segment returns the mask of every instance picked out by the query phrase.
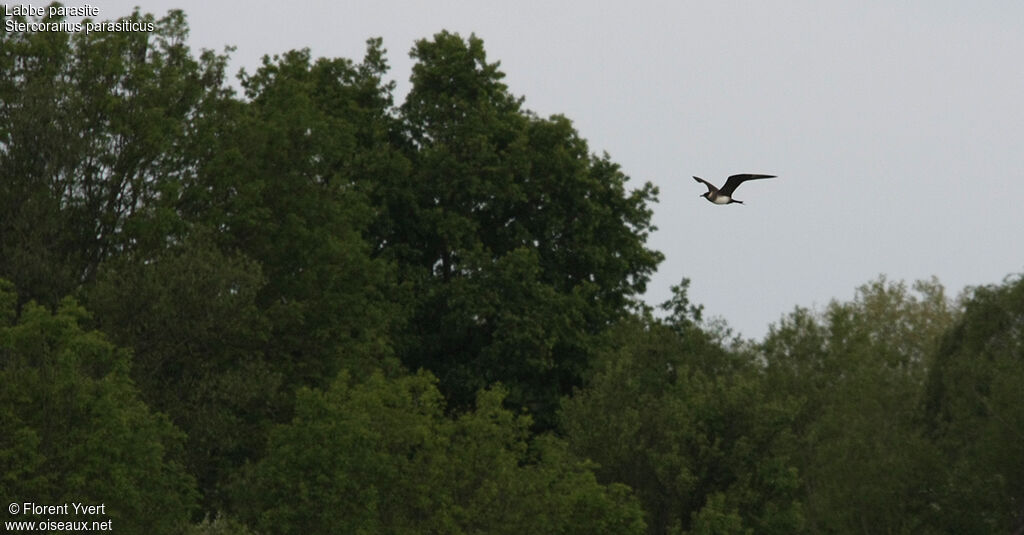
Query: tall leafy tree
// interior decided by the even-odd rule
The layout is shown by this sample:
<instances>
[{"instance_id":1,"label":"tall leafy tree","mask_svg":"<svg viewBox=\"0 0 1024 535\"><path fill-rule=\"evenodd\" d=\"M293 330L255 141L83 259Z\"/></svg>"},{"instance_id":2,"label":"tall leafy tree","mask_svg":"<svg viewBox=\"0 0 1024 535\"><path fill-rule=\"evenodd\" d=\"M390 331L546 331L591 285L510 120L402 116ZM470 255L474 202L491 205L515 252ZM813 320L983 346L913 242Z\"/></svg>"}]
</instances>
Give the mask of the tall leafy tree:
<instances>
[{"instance_id":1,"label":"tall leafy tree","mask_svg":"<svg viewBox=\"0 0 1024 535\"><path fill-rule=\"evenodd\" d=\"M266 340L265 329L247 301L262 284L259 267L236 254L224 254L197 246L175 205L182 188L193 178L214 133L209 126L224 121L232 93L224 84L226 57L205 51L196 58L186 45L188 29L183 12L173 10L161 19L135 12L128 18L155 26L153 32L5 32L0 38L0 92L0 274L17 282L23 302L34 299L54 308L64 294L79 293L97 313L95 320L120 346L131 348L137 358L129 372L146 404L166 413L189 434L187 466L198 477L206 492L217 465L239 464L239 445L261 442L250 432L240 432L239 419L257 420L266 415L266 398L274 393L254 354ZM241 417L240 407L252 411Z\"/></svg>"},{"instance_id":2,"label":"tall leafy tree","mask_svg":"<svg viewBox=\"0 0 1024 535\"><path fill-rule=\"evenodd\" d=\"M481 39L443 32L413 47L412 89L400 109L407 155L412 164L409 178L386 196L391 201L377 236L381 254L396 261L403 279L414 290L414 331L401 352L406 365L431 369L439 376L442 388L457 405L469 405L476 390L498 380L510 387L510 402L533 409L542 425L551 425L558 398L577 386L592 354L591 337L625 314L662 256L644 247L651 226L648 205L657 192L649 183L634 191L626 191L627 177L606 157L594 157L565 117L540 118L522 109L522 100L510 94L497 63L488 62Z\"/></svg>"},{"instance_id":3,"label":"tall leafy tree","mask_svg":"<svg viewBox=\"0 0 1024 535\"><path fill-rule=\"evenodd\" d=\"M136 352L135 376L151 403L168 413L189 435L189 467L198 477L208 511L225 507L220 489L233 471L262 451L267 426L288 419L295 386L327 384L343 366L362 376L388 361L390 327L402 314L389 300L390 270L383 260L371 259L369 246L361 237L370 209L353 181L368 168L390 166L382 121L389 96L380 76L385 68L378 40L370 40L365 63L357 65L345 59L311 61L307 50L267 59L255 74L241 76L248 100L239 100L226 91L208 99L194 121L189 145L178 148L189 162L178 175L164 179L161 195L142 209L130 230L136 247L101 267L97 280L85 293L102 327Z\"/></svg>"},{"instance_id":4,"label":"tall leafy tree","mask_svg":"<svg viewBox=\"0 0 1024 535\"><path fill-rule=\"evenodd\" d=\"M215 128L219 132L193 178L184 184L173 208L188 222L212 230L221 248L236 251L255 261L266 279L255 299L269 325L268 356L289 385L323 385L343 367L371 370L390 354L389 330L402 315L391 303L389 266L382 260L371 258L371 246L362 238L372 213L364 194L354 183L377 166L388 167L385 129L378 124L389 100L388 87L380 81L385 66L378 41L371 40L364 64L356 65L345 59L311 61L308 51L294 51L265 61L259 71L241 78L249 102L227 108Z\"/></svg>"},{"instance_id":5,"label":"tall leafy tree","mask_svg":"<svg viewBox=\"0 0 1024 535\"><path fill-rule=\"evenodd\" d=\"M221 92L224 58L211 53L193 59L184 43L188 31L182 11L173 11L160 20L135 12L130 19L154 24L154 32L4 32L0 37L0 188L0 274L16 282L24 299L36 299L51 305L94 277L101 262L134 245L128 228L141 209L161 195L164 182L189 170L187 147L191 130L207 99Z\"/></svg>"}]
</instances>

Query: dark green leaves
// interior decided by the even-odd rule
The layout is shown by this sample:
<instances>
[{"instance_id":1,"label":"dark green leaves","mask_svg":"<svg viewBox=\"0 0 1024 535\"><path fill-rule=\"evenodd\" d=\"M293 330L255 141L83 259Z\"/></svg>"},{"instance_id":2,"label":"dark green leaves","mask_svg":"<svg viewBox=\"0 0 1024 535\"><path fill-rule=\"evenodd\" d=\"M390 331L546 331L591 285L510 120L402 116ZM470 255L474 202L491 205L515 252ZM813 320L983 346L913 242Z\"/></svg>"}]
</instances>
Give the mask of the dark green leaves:
<instances>
[{"instance_id":1,"label":"dark green leaves","mask_svg":"<svg viewBox=\"0 0 1024 535\"><path fill-rule=\"evenodd\" d=\"M506 85L498 62L487 58L481 38L442 32L414 44L410 94L397 106L382 41L370 39L363 60L313 58L307 49L268 56L255 72L240 75L241 96L225 82L226 56L189 51L183 13L131 16L156 25L153 33L0 33L0 264L0 293L0 495L39 502L106 502L119 529L192 533L639 533L954 533L1020 532L1024 497L1020 279L971 291L961 312L935 280L909 286L880 279L818 312L797 308L758 345L730 338L728 328L706 323L681 282L659 320L639 300L662 255L647 247L656 188L632 182L608 155L595 155L566 116L536 117Z\"/></svg>"},{"instance_id":2,"label":"dark green leaves","mask_svg":"<svg viewBox=\"0 0 1024 535\"><path fill-rule=\"evenodd\" d=\"M786 455L784 437L794 415L791 405L770 402L766 386L755 367L730 361L729 354L709 343L695 327L684 335L657 323L626 322L614 331L615 349L603 355L588 385L563 403L562 426L573 451L598 463L597 473L601 481L619 482L634 488L648 516L649 533L797 533L803 528L798 472Z\"/></svg>"},{"instance_id":3,"label":"dark green leaves","mask_svg":"<svg viewBox=\"0 0 1024 535\"><path fill-rule=\"evenodd\" d=\"M652 230L647 202L653 202L656 190L648 184L635 191L626 191L627 178L607 157L595 158L565 117L539 118L521 109L521 100L507 91L497 64L487 61L480 39L442 32L414 46L413 88L401 110L408 142L406 154L413 167L403 193L391 192L388 197L404 200L402 219L392 218L379 238L383 255L397 260L415 295L413 323L423 327L401 356L410 367L435 371L447 396L458 405L468 405L477 389L499 380L511 389L510 401L533 410L541 427L551 427L557 399L578 385L592 355L589 340L627 312L662 256L645 248L646 234Z\"/></svg>"},{"instance_id":4,"label":"dark green leaves","mask_svg":"<svg viewBox=\"0 0 1024 535\"><path fill-rule=\"evenodd\" d=\"M975 288L968 294L962 318L944 336L928 381L927 406L928 424L938 444L950 460L945 490L937 515L943 523L953 526L961 533L1010 532L1024 530L1022 518L1024 499L1024 434L1024 402L1024 278L1009 277L1003 284Z\"/></svg>"},{"instance_id":5,"label":"dark green leaves","mask_svg":"<svg viewBox=\"0 0 1024 535\"><path fill-rule=\"evenodd\" d=\"M391 379L376 374L363 384L355 384L344 374L325 392L300 390L294 421L272 432L267 458L256 465L239 488L240 510L259 529L285 533L643 533L641 512L624 487L599 485L586 465L567 453L563 444L550 438L529 442L529 419L501 408L504 392L500 389L480 392L475 409L452 420L445 416L443 399L432 377L425 373Z\"/></svg>"},{"instance_id":6,"label":"dark green leaves","mask_svg":"<svg viewBox=\"0 0 1024 535\"><path fill-rule=\"evenodd\" d=\"M155 32L120 32L4 34L0 37L4 69L0 103L0 212L0 273L14 281L25 298L34 298L51 305L94 276L100 263L136 245L129 228L134 218L159 199L165 182L188 173L196 162L189 151L195 121L202 116L207 100L222 93L224 59L209 53L196 60L181 43L187 31L182 13L174 12L156 22Z\"/></svg>"},{"instance_id":7,"label":"dark green leaves","mask_svg":"<svg viewBox=\"0 0 1024 535\"><path fill-rule=\"evenodd\" d=\"M80 324L88 319L86 312L71 299L64 300L54 314L30 301L16 317L13 306L15 298L8 283L0 278L0 301L6 323L0 326L0 442L0 492L14 500L53 504L76 502L107 504L108 519L125 530L178 534L188 520L197 500L193 480L181 463L183 435L161 415L153 412L143 403L128 374L131 363L128 351L110 344L100 332L84 330Z\"/></svg>"}]
</instances>

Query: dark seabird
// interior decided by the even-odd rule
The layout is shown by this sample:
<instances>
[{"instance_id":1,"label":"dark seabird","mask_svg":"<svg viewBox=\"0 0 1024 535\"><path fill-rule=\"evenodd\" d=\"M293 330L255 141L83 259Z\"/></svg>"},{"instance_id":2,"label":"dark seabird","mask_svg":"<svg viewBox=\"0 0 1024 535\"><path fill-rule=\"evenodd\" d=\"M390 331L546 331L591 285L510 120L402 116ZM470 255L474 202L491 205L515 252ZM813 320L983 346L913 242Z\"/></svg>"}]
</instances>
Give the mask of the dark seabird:
<instances>
[{"instance_id":1,"label":"dark seabird","mask_svg":"<svg viewBox=\"0 0 1024 535\"><path fill-rule=\"evenodd\" d=\"M731 195L744 181L760 179L775 178L775 175L752 174L737 174L729 177L723 187L719 189L707 181L699 177L692 177L697 181L704 184L708 187L708 191L700 196L704 197L710 202L721 205L733 203L738 203L743 204L743 202L735 199Z\"/></svg>"}]
</instances>

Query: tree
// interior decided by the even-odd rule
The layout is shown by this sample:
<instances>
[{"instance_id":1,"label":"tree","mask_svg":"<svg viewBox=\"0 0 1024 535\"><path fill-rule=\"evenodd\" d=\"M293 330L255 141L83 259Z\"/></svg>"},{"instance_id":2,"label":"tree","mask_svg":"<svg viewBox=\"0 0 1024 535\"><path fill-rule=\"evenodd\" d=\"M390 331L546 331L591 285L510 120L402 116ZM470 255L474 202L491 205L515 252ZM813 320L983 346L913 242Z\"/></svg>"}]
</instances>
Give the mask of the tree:
<instances>
[{"instance_id":1,"label":"tree","mask_svg":"<svg viewBox=\"0 0 1024 535\"><path fill-rule=\"evenodd\" d=\"M413 290L413 334L403 345L401 356L407 366L435 371L448 398L457 406L469 406L477 390L498 380L509 387L511 404L532 410L542 428L553 425L558 399L579 384L592 356L591 339L628 311L662 255L644 247L651 226L648 205L657 193L650 183L627 193L626 177L608 157L594 157L565 117L539 118L521 109L522 100L509 93L498 64L488 62L481 39L443 32L416 43L411 54L416 60L410 93L400 110L411 175L381 197L390 199L375 238L382 256L396 261L402 281Z\"/></svg>"},{"instance_id":2,"label":"tree","mask_svg":"<svg viewBox=\"0 0 1024 535\"><path fill-rule=\"evenodd\" d=\"M384 65L378 41L370 40L365 63L356 66L346 59L311 61L308 51L292 51L280 57L268 58L255 74L241 76L248 103L225 106L219 122L210 126L216 133L194 176L185 181L171 206L190 225L209 230L221 250L235 251L256 262L265 279L255 300L270 329L266 350L268 359L290 389L300 385L325 386L343 366L366 374L391 356L389 335L393 325L401 324L403 313L392 298L390 268L384 260L372 258L370 245L362 238L373 210L354 182L379 164L386 167L389 151L382 147L381 117L389 97L380 80Z\"/></svg>"},{"instance_id":3,"label":"tree","mask_svg":"<svg viewBox=\"0 0 1024 535\"><path fill-rule=\"evenodd\" d=\"M638 533L644 530L640 510L624 486L599 486L588 466L569 455L561 442L549 438L529 441L529 419L502 408L502 389L480 392L476 409L453 419L445 415L444 401L429 373L389 378L377 373L360 385L344 374L326 391L303 389L299 394L294 421L273 430L267 454L236 487L240 516L258 530L288 533Z\"/></svg>"},{"instance_id":4,"label":"tree","mask_svg":"<svg viewBox=\"0 0 1024 535\"><path fill-rule=\"evenodd\" d=\"M1006 278L1003 284L973 288L965 297L963 314L942 339L927 385L926 408L930 432L942 450L948 467L941 497L936 506L940 525L947 526L949 533L1024 533L1024 434L1024 425L1024 336L1024 277L1018 276Z\"/></svg>"},{"instance_id":5,"label":"tree","mask_svg":"<svg viewBox=\"0 0 1024 535\"><path fill-rule=\"evenodd\" d=\"M791 455L802 475L808 522L811 531L844 533L871 530L894 533L927 533L933 529L933 506L941 487L942 459L923 429L920 410L926 376L939 338L955 317L956 311L936 279L914 283L913 292L902 282L891 283L882 277L860 287L851 302L832 302L821 315L800 308L772 328L761 347L773 398L800 408L793 426Z\"/></svg>"},{"instance_id":6,"label":"tree","mask_svg":"<svg viewBox=\"0 0 1024 535\"><path fill-rule=\"evenodd\" d=\"M140 400L139 393L129 378L130 353L109 343L101 333L83 330L81 323L89 316L73 299L65 299L54 314L31 301L18 311L13 285L0 279L0 383L4 384L0 397L0 494L43 504L79 503L106 504L106 518L118 529L130 532L179 533L185 526L196 504L195 482L181 464L183 435L161 415L153 412Z\"/></svg>"},{"instance_id":7,"label":"tree","mask_svg":"<svg viewBox=\"0 0 1024 535\"><path fill-rule=\"evenodd\" d=\"M727 351L699 327L698 307L691 307L685 295L685 280L670 303L677 313L667 322L637 319L623 322L607 335L613 340L584 387L562 403L561 425L573 452L597 463L599 481L624 483L634 489L644 508L650 533L798 533L804 524L798 494L800 480L783 449L793 413L790 406L771 403L760 372L746 356Z\"/></svg>"},{"instance_id":8,"label":"tree","mask_svg":"<svg viewBox=\"0 0 1024 535\"><path fill-rule=\"evenodd\" d=\"M11 279L20 289L22 301L34 299L51 306L94 277L101 262L135 246L130 228L141 209L165 193L165 182L186 173L193 163L187 159L192 128L208 101L221 95L225 59L210 52L195 60L184 45L187 29L183 12L173 11L160 20L135 12L131 19L154 24L154 32L3 32L0 39L0 154L0 275Z\"/></svg>"},{"instance_id":9,"label":"tree","mask_svg":"<svg viewBox=\"0 0 1024 535\"><path fill-rule=\"evenodd\" d=\"M137 246L100 267L100 277L84 292L102 327L136 351L135 377L153 405L167 412L189 435L189 467L198 476L208 512L223 508L222 486L237 468L262 450L268 425L288 420L297 385L326 385L343 366L358 375L388 364L391 325L400 322L401 312L389 299L390 270L383 260L374 260L362 235L370 210L353 177L387 158L378 123L389 98L379 78L385 67L378 40L370 40L364 65L341 59L311 62L308 51L296 51L266 61L255 74L241 76L249 102L238 101L229 93L208 100L194 123L194 143L181 149L192 164L163 182L163 194L141 209L130 230Z\"/></svg>"},{"instance_id":10,"label":"tree","mask_svg":"<svg viewBox=\"0 0 1024 535\"><path fill-rule=\"evenodd\" d=\"M268 426L290 405L292 393L282 387L282 377L265 355L270 326L257 305L257 294L267 283L257 263L239 254L225 255L206 237L196 235L155 255L125 255L102 265L96 281L84 293L97 325L119 345L132 348L134 356L131 375L147 404L167 414L175 425L187 433L185 464L198 481L207 510L225 505L220 489L234 470L262 450Z\"/></svg>"}]
</instances>

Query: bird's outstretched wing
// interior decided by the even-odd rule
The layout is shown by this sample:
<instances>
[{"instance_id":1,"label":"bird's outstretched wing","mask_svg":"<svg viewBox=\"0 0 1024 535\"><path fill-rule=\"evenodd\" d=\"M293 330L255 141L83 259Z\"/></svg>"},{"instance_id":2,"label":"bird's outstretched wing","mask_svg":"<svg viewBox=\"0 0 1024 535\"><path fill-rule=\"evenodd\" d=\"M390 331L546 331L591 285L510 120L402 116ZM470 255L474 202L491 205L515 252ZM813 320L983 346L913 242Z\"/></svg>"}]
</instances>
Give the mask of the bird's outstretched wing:
<instances>
[{"instance_id":1,"label":"bird's outstretched wing","mask_svg":"<svg viewBox=\"0 0 1024 535\"><path fill-rule=\"evenodd\" d=\"M731 197L736 188L745 181L760 179L775 178L775 175L753 174L737 174L729 177L724 185L720 190L720 193Z\"/></svg>"},{"instance_id":2,"label":"bird's outstretched wing","mask_svg":"<svg viewBox=\"0 0 1024 535\"><path fill-rule=\"evenodd\" d=\"M692 177L698 182L702 183L708 187L709 192L710 192L719 191L717 190L719 189L709 182L699 177L695 176Z\"/></svg>"}]
</instances>

